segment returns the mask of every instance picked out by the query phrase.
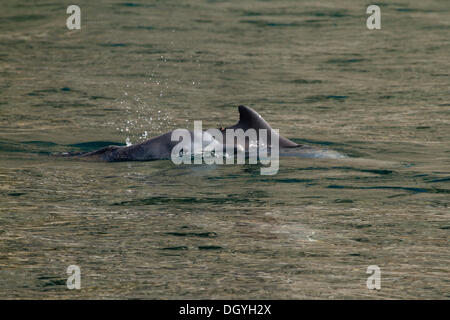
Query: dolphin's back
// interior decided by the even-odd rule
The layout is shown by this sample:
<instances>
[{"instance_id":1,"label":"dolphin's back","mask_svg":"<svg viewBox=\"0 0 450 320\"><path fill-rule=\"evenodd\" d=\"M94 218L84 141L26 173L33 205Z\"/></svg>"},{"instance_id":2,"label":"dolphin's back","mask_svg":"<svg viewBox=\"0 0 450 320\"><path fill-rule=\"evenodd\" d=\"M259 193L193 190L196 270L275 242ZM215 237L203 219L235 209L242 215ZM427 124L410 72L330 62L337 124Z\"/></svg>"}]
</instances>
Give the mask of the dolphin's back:
<instances>
[{"instance_id":1,"label":"dolphin's back","mask_svg":"<svg viewBox=\"0 0 450 320\"><path fill-rule=\"evenodd\" d=\"M110 162L123 161L143 161L163 159L169 159L171 155L172 147L179 142L171 141L171 137L172 131L150 139L144 142L135 145L127 146L108 146L92 152L73 154L68 154L68 156L88 160L101 160Z\"/></svg>"}]
</instances>

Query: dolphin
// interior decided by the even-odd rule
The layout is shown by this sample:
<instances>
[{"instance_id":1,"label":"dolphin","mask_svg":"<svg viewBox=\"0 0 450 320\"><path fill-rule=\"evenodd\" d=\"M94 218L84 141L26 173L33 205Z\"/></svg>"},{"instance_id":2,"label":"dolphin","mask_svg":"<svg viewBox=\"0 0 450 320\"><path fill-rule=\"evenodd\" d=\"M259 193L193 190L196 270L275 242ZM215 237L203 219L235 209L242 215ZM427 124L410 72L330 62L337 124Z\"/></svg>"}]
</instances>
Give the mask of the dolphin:
<instances>
[{"instance_id":1,"label":"dolphin","mask_svg":"<svg viewBox=\"0 0 450 320\"><path fill-rule=\"evenodd\" d=\"M111 162L120 161L145 161L167 159L171 159L172 150L181 140L172 141L172 131L166 133L135 145L127 146L108 146L92 152L82 153L69 153L64 155L81 159L105 161ZM227 128L235 130L241 129L245 131L249 129L254 129L257 134L257 140L260 140L259 133L259 129L266 129L268 138L266 143L270 149L271 143L271 137L279 140L280 155L307 157L325 157L320 155L320 150L310 146L298 144L276 133L272 128L256 111L249 107L242 105L238 106L239 114L239 121L233 126L219 129L223 136L223 150L227 148L226 133ZM248 151L250 142L246 138L245 145L236 145L233 150L242 149ZM194 136L191 130L191 136Z\"/></svg>"}]
</instances>

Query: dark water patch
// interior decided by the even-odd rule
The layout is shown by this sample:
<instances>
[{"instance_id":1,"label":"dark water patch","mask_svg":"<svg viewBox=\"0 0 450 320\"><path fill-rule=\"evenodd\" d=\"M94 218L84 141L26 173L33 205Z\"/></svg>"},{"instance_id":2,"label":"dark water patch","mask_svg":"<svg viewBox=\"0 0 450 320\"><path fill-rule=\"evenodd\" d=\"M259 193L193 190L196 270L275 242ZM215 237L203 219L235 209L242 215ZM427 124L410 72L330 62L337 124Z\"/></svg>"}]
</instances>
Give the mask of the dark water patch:
<instances>
[{"instance_id":1,"label":"dark water patch","mask_svg":"<svg viewBox=\"0 0 450 320\"><path fill-rule=\"evenodd\" d=\"M314 181L313 179L309 179L289 178L282 178L278 179L272 178L274 179L268 178L264 178L260 177L262 178L256 178L255 181L260 182L277 183L275 182L284 183L310 183ZM267 193L262 196L264 197L268 197Z\"/></svg>"},{"instance_id":2,"label":"dark water patch","mask_svg":"<svg viewBox=\"0 0 450 320\"><path fill-rule=\"evenodd\" d=\"M361 172L378 174L381 175L386 175L393 174L394 172L394 171L383 169L361 169L352 167L344 166L334 166L329 169L336 170L344 170Z\"/></svg>"},{"instance_id":3,"label":"dark water patch","mask_svg":"<svg viewBox=\"0 0 450 320\"><path fill-rule=\"evenodd\" d=\"M209 238L213 238L217 237L217 234L214 232L202 232L198 233L194 232L169 232L164 234L173 236L182 237L192 237Z\"/></svg>"},{"instance_id":4,"label":"dark water patch","mask_svg":"<svg viewBox=\"0 0 450 320\"><path fill-rule=\"evenodd\" d=\"M201 250L217 250L224 249L220 246L208 245L210 246L199 246L198 249Z\"/></svg>"},{"instance_id":5,"label":"dark water patch","mask_svg":"<svg viewBox=\"0 0 450 320\"><path fill-rule=\"evenodd\" d=\"M72 144L68 144L67 146L77 148L81 150L82 151L92 151L113 145L120 146L125 146L125 144L120 142L104 141L91 141L93 142L88 142Z\"/></svg>"},{"instance_id":6,"label":"dark water patch","mask_svg":"<svg viewBox=\"0 0 450 320\"><path fill-rule=\"evenodd\" d=\"M314 16L319 17L323 17L340 18L349 17L350 15L345 11L320 11L316 12L311 12L308 14Z\"/></svg>"},{"instance_id":7,"label":"dark water patch","mask_svg":"<svg viewBox=\"0 0 450 320\"><path fill-rule=\"evenodd\" d=\"M202 204L221 205L225 204L248 203L258 203L263 201L256 199L252 199L233 197L231 196L223 198L209 198L187 197L181 197L177 198L158 196L160 197L152 197L141 199L125 201L114 203L111 205L116 206L135 206L158 205L174 205L178 204L181 205L185 204L189 205Z\"/></svg>"},{"instance_id":8,"label":"dark water patch","mask_svg":"<svg viewBox=\"0 0 450 320\"><path fill-rule=\"evenodd\" d=\"M305 23L321 23L324 21L322 20L308 19L309 20L304 20Z\"/></svg>"},{"instance_id":9,"label":"dark water patch","mask_svg":"<svg viewBox=\"0 0 450 320\"><path fill-rule=\"evenodd\" d=\"M166 247L159 249L162 250L177 251L181 251L188 250L188 247L186 246L175 246L173 247Z\"/></svg>"},{"instance_id":10,"label":"dark water patch","mask_svg":"<svg viewBox=\"0 0 450 320\"><path fill-rule=\"evenodd\" d=\"M311 252L301 251L297 253L296 252L295 256L302 257L302 258L307 257L329 257L329 255L324 253Z\"/></svg>"},{"instance_id":11,"label":"dark water patch","mask_svg":"<svg viewBox=\"0 0 450 320\"><path fill-rule=\"evenodd\" d=\"M229 175L223 176L212 177L208 177L207 180L219 180L236 179L241 177L241 176L237 174L233 174Z\"/></svg>"},{"instance_id":12,"label":"dark water patch","mask_svg":"<svg viewBox=\"0 0 450 320\"><path fill-rule=\"evenodd\" d=\"M346 186L340 185L330 185L326 187L328 188L337 189L348 189L369 190L388 189L397 190L401 190L408 191L414 193L441 193L446 194L450 193L450 190L445 189L431 188L422 188L408 187L386 186L361 187Z\"/></svg>"},{"instance_id":13,"label":"dark water patch","mask_svg":"<svg viewBox=\"0 0 450 320\"><path fill-rule=\"evenodd\" d=\"M99 46L108 47L125 47L129 46L129 44L123 43L106 43L102 44L99 44Z\"/></svg>"},{"instance_id":14,"label":"dark water patch","mask_svg":"<svg viewBox=\"0 0 450 320\"><path fill-rule=\"evenodd\" d=\"M61 91L67 92L72 90L72 89L68 87L64 87L60 89L62 90Z\"/></svg>"},{"instance_id":15,"label":"dark water patch","mask_svg":"<svg viewBox=\"0 0 450 320\"><path fill-rule=\"evenodd\" d=\"M393 10L395 10L399 12L408 12L412 13L415 12L430 13L434 12L434 11L426 9L409 8L396 8Z\"/></svg>"},{"instance_id":16,"label":"dark water patch","mask_svg":"<svg viewBox=\"0 0 450 320\"><path fill-rule=\"evenodd\" d=\"M20 192L11 192L13 193L8 193L9 196L12 196L17 197L23 195L27 194L26 193Z\"/></svg>"},{"instance_id":17,"label":"dark water patch","mask_svg":"<svg viewBox=\"0 0 450 320\"><path fill-rule=\"evenodd\" d=\"M56 286L65 286L67 282L67 280L61 279L57 280L50 280L44 283L43 286L43 287Z\"/></svg>"},{"instance_id":18,"label":"dark water patch","mask_svg":"<svg viewBox=\"0 0 450 320\"><path fill-rule=\"evenodd\" d=\"M439 227L439 229L446 230L450 230L450 225L447 226Z\"/></svg>"},{"instance_id":19,"label":"dark water patch","mask_svg":"<svg viewBox=\"0 0 450 320\"><path fill-rule=\"evenodd\" d=\"M49 276L42 276L37 278L39 279L37 280L46 281L41 285L44 287L62 286L66 286L67 282L67 279L58 279L57 277Z\"/></svg>"},{"instance_id":20,"label":"dark water patch","mask_svg":"<svg viewBox=\"0 0 450 320\"><path fill-rule=\"evenodd\" d=\"M431 183L446 182L450 182L450 178L441 178L439 179L435 179L430 181L426 181L426 183Z\"/></svg>"},{"instance_id":21,"label":"dark water patch","mask_svg":"<svg viewBox=\"0 0 450 320\"><path fill-rule=\"evenodd\" d=\"M253 11L244 11L242 14L242 16L255 16L270 15L267 13L265 13Z\"/></svg>"},{"instance_id":22,"label":"dark water patch","mask_svg":"<svg viewBox=\"0 0 450 320\"><path fill-rule=\"evenodd\" d=\"M369 228L373 226L370 224L361 224L351 223L347 225L351 227L351 228L360 229Z\"/></svg>"},{"instance_id":23,"label":"dark water patch","mask_svg":"<svg viewBox=\"0 0 450 320\"><path fill-rule=\"evenodd\" d=\"M316 106L315 108L319 110L329 110L334 108L331 106Z\"/></svg>"},{"instance_id":24,"label":"dark water patch","mask_svg":"<svg viewBox=\"0 0 450 320\"><path fill-rule=\"evenodd\" d=\"M241 20L240 23L245 23L254 25L260 27L278 27L282 28L287 27L297 27L310 26L314 24L312 24L301 22L303 23L297 22L285 23L277 22L273 22L262 20ZM318 25L313 25L316 26Z\"/></svg>"},{"instance_id":25,"label":"dark water patch","mask_svg":"<svg viewBox=\"0 0 450 320\"><path fill-rule=\"evenodd\" d=\"M54 276L40 276L36 279L41 280L45 280L58 278Z\"/></svg>"},{"instance_id":26,"label":"dark water patch","mask_svg":"<svg viewBox=\"0 0 450 320\"><path fill-rule=\"evenodd\" d=\"M390 199L394 198L403 197L407 195L408 194L397 194L393 195L386 197Z\"/></svg>"},{"instance_id":27,"label":"dark water patch","mask_svg":"<svg viewBox=\"0 0 450 320\"><path fill-rule=\"evenodd\" d=\"M212 61L209 63L211 63L215 66L220 66L231 65L231 62L225 61Z\"/></svg>"},{"instance_id":28,"label":"dark water patch","mask_svg":"<svg viewBox=\"0 0 450 320\"><path fill-rule=\"evenodd\" d=\"M171 63L184 63L193 61L191 59L179 58L166 58L165 61Z\"/></svg>"},{"instance_id":29,"label":"dark water patch","mask_svg":"<svg viewBox=\"0 0 450 320\"><path fill-rule=\"evenodd\" d=\"M326 197L322 196L300 196L300 198L307 199L322 199Z\"/></svg>"},{"instance_id":30,"label":"dark water patch","mask_svg":"<svg viewBox=\"0 0 450 320\"><path fill-rule=\"evenodd\" d=\"M324 17L339 18L351 16L345 10L339 11L330 10L312 11L308 11L300 10L296 12L291 8L288 9L268 10L259 10L261 11L253 10L243 10L245 11L237 10L231 10L241 14L241 16L250 17L273 16L282 17L291 16L312 17L310 16L317 17Z\"/></svg>"},{"instance_id":31,"label":"dark water patch","mask_svg":"<svg viewBox=\"0 0 450 320\"><path fill-rule=\"evenodd\" d=\"M354 201L350 199L337 199L333 201L336 203L353 203Z\"/></svg>"},{"instance_id":32,"label":"dark water patch","mask_svg":"<svg viewBox=\"0 0 450 320\"><path fill-rule=\"evenodd\" d=\"M450 194L450 190L448 189L434 188L430 188L428 192L432 193L445 194Z\"/></svg>"},{"instance_id":33,"label":"dark water patch","mask_svg":"<svg viewBox=\"0 0 450 320\"><path fill-rule=\"evenodd\" d=\"M324 101L328 100L332 100L336 101L343 102L348 98L348 96L342 95L313 95L315 96L311 96L304 98L305 102L311 103Z\"/></svg>"},{"instance_id":34,"label":"dark water patch","mask_svg":"<svg viewBox=\"0 0 450 320\"><path fill-rule=\"evenodd\" d=\"M138 26L135 28L142 30L153 30L156 28L152 26Z\"/></svg>"},{"instance_id":35,"label":"dark water patch","mask_svg":"<svg viewBox=\"0 0 450 320\"><path fill-rule=\"evenodd\" d=\"M394 172L390 170L378 169L353 169L363 172L372 173L382 175L388 175L393 173Z\"/></svg>"},{"instance_id":36,"label":"dark water patch","mask_svg":"<svg viewBox=\"0 0 450 320\"><path fill-rule=\"evenodd\" d=\"M99 99L104 100L115 100L116 98L101 96L90 96L90 99L97 100Z\"/></svg>"},{"instance_id":37,"label":"dark water patch","mask_svg":"<svg viewBox=\"0 0 450 320\"><path fill-rule=\"evenodd\" d=\"M307 167L305 168L298 168L295 170L313 171L317 170L320 171L327 171L333 169L329 167Z\"/></svg>"},{"instance_id":38,"label":"dark water patch","mask_svg":"<svg viewBox=\"0 0 450 320\"><path fill-rule=\"evenodd\" d=\"M344 186L342 185L330 185L326 187L328 188L337 189L358 189L363 190L368 189L366 190L386 189L390 189L403 190L412 192L417 193L421 193L428 192L428 190L423 188L404 187L386 186L363 187Z\"/></svg>"},{"instance_id":39,"label":"dark water patch","mask_svg":"<svg viewBox=\"0 0 450 320\"><path fill-rule=\"evenodd\" d=\"M271 180L272 182L289 183L309 183L315 181L311 179L306 179L290 178L286 178L284 179L275 179ZM270 181L268 178L267 181Z\"/></svg>"},{"instance_id":40,"label":"dark water patch","mask_svg":"<svg viewBox=\"0 0 450 320\"><path fill-rule=\"evenodd\" d=\"M143 5L139 3L125 2L126 3L121 3L117 4L117 5L125 7L139 7Z\"/></svg>"},{"instance_id":41,"label":"dark water patch","mask_svg":"<svg viewBox=\"0 0 450 320\"><path fill-rule=\"evenodd\" d=\"M371 241L367 238L352 238L351 240L358 242L362 242L367 243Z\"/></svg>"},{"instance_id":42,"label":"dark water patch","mask_svg":"<svg viewBox=\"0 0 450 320\"><path fill-rule=\"evenodd\" d=\"M362 169L350 167L336 166L334 166L329 168L331 170L344 170L361 172L374 173L374 174L385 175L393 174L395 172L391 170L381 169Z\"/></svg>"},{"instance_id":43,"label":"dark water patch","mask_svg":"<svg viewBox=\"0 0 450 320\"><path fill-rule=\"evenodd\" d=\"M315 80L299 79L296 79L289 81L296 84L315 84L322 83L322 81L320 80Z\"/></svg>"},{"instance_id":44,"label":"dark water patch","mask_svg":"<svg viewBox=\"0 0 450 320\"><path fill-rule=\"evenodd\" d=\"M366 73L371 71L367 69L350 68L342 68L341 71L344 72L355 72Z\"/></svg>"},{"instance_id":45,"label":"dark water patch","mask_svg":"<svg viewBox=\"0 0 450 320\"><path fill-rule=\"evenodd\" d=\"M268 198L271 196L266 191L260 190L250 190L239 196L246 198Z\"/></svg>"},{"instance_id":46,"label":"dark water patch","mask_svg":"<svg viewBox=\"0 0 450 320\"><path fill-rule=\"evenodd\" d=\"M153 7L157 6L155 4L151 4L145 3L146 4L135 2L123 2L121 3L117 3L116 6L123 7L131 8L148 7Z\"/></svg>"},{"instance_id":47,"label":"dark water patch","mask_svg":"<svg viewBox=\"0 0 450 320\"><path fill-rule=\"evenodd\" d=\"M127 30L153 30L156 28L152 26L123 26L122 29Z\"/></svg>"},{"instance_id":48,"label":"dark water patch","mask_svg":"<svg viewBox=\"0 0 450 320\"><path fill-rule=\"evenodd\" d=\"M243 168L243 172L244 172L247 174L249 174L255 177L259 177L260 176L260 172L261 166L260 164L245 164Z\"/></svg>"},{"instance_id":49,"label":"dark water patch","mask_svg":"<svg viewBox=\"0 0 450 320\"><path fill-rule=\"evenodd\" d=\"M337 64L346 64L353 63L362 62L366 61L366 59L358 58L353 58L351 59L330 59L326 61L326 63Z\"/></svg>"},{"instance_id":50,"label":"dark water patch","mask_svg":"<svg viewBox=\"0 0 450 320\"><path fill-rule=\"evenodd\" d=\"M416 129L418 130L422 130L429 129L432 127L428 126L417 126Z\"/></svg>"}]
</instances>

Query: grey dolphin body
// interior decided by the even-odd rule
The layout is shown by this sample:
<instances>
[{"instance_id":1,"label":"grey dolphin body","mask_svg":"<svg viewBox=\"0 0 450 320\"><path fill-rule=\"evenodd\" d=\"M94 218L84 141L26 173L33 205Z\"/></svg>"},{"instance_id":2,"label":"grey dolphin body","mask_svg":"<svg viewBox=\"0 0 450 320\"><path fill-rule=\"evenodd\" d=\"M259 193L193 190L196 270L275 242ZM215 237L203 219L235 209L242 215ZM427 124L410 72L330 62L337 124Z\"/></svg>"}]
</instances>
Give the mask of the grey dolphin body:
<instances>
[{"instance_id":1,"label":"grey dolphin body","mask_svg":"<svg viewBox=\"0 0 450 320\"><path fill-rule=\"evenodd\" d=\"M92 160L102 160L111 162L116 161L144 161L164 159L170 159L172 149L179 141L171 141L172 131L153 138L139 144L128 146L109 146L95 151L77 155L74 156L77 157Z\"/></svg>"},{"instance_id":2,"label":"grey dolphin body","mask_svg":"<svg viewBox=\"0 0 450 320\"><path fill-rule=\"evenodd\" d=\"M172 150L180 141L171 141L172 131L138 144L130 146L110 146L91 152L80 154L68 154L71 156L84 159L110 161L144 161L164 159L170 159ZM273 129L257 112L250 108L242 105L238 107L240 116L238 123L233 126L220 130L223 136L223 147L226 148L226 129L241 129L245 131L248 129L255 129L259 138L259 129L266 129L268 138L267 144L270 148L270 138ZM316 157L312 152L317 149L308 146L300 145L292 141L273 132L274 137L278 137L279 141L280 155L285 155L304 156L304 154L313 154L306 157ZM240 146L248 152L248 141L246 141L246 146Z\"/></svg>"}]
</instances>

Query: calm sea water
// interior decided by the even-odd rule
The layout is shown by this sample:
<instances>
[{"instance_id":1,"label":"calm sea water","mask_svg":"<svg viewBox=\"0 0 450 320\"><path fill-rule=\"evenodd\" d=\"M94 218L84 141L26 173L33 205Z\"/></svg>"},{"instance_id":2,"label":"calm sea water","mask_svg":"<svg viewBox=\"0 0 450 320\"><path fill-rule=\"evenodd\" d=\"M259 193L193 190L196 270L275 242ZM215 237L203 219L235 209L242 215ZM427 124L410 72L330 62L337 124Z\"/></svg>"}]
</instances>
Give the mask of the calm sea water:
<instances>
[{"instance_id":1,"label":"calm sea water","mask_svg":"<svg viewBox=\"0 0 450 320\"><path fill-rule=\"evenodd\" d=\"M449 206L450 202L450 4L447 0L381 2L382 30L369 31L366 27L368 1L98 1L78 1L82 19L80 32L66 29L66 6L57 1L4 1L0 15L0 298L109 298L271 298L275 299L322 298L450 298ZM108 144L136 143L175 128L193 128L193 120L202 120L205 127L230 126L238 120L237 104L250 105L283 135L299 143L325 147L347 155L346 159L283 158L276 176L260 176L259 165L229 166L176 166L169 161L109 163L70 161L51 156L57 152L94 150ZM381 270L381 291L367 290L367 266L376 264ZM67 290L67 266L78 265L81 270L81 290Z\"/></svg>"}]
</instances>

